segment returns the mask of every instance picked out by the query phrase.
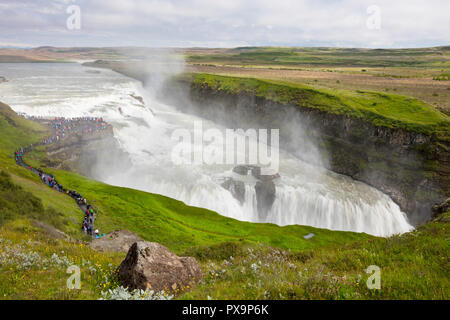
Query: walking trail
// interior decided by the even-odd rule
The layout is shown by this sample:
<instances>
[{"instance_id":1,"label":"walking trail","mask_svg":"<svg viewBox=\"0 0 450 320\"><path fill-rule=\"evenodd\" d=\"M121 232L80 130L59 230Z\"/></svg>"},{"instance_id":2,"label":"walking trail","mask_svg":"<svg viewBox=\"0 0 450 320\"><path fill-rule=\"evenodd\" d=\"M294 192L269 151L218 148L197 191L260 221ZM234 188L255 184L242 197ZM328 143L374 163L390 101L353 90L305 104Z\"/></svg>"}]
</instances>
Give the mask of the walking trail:
<instances>
[{"instance_id":1,"label":"walking trail","mask_svg":"<svg viewBox=\"0 0 450 320\"><path fill-rule=\"evenodd\" d=\"M95 222L97 215L94 209L81 194L74 190L71 190L59 184L53 175L49 174L38 168L34 168L26 163L23 158L25 154L32 151L35 147L59 142L67 136L76 133L83 135L91 135L98 131L107 130L108 124L102 118L86 117L68 119L66 118L52 118L48 119L36 117L26 117L29 119L43 123L52 128L52 135L43 139L41 142L24 147L19 148L15 153L15 160L17 164L29 170L39 176L42 182L49 187L67 195L74 199L81 210L84 214L84 219L81 227L83 232L96 237L101 237L95 227Z\"/></svg>"}]
</instances>

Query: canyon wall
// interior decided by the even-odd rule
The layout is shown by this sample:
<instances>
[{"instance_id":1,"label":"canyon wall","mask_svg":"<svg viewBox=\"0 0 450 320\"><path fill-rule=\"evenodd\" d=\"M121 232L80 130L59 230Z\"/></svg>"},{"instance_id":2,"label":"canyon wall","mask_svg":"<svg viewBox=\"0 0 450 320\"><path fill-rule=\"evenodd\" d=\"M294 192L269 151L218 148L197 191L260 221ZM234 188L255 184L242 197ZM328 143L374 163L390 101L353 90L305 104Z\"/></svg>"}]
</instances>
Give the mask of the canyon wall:
<instances>
[{"instance_id":1,"label":"canyon wall","mask_svg":"<svg viewBox=\"0 0 450 320\"><path fill-rule=\"evenodd\" d=\"M295 134L285 132L286 123L300 122L302 127L302 135L305 131L311 140L315 142L327 163L326 167L335 172L346 175L375 187L391 197L407 215L412 224L417 225L428 221L432 215L432 208L435 204L444 202L450 195L450 139L402 129L379 126L359 118L331 113L312 108L279 103L247 93L234 93L230 91L213 89L205 83L197 83L180 77L165 83L158 98L179 108L188 113L196 114L223 124L230 128L280 128L280 144L284 149L295 148ZM151 76L138 64L126 64L115 62L97 61L85 64L93 67L108 68L143 82L144 86Z\"/></svg>"},{"instance_id":2,"label":"canyon wall","mask_svg":"<svg viewBox=\"0 0 450 320\"><path fill-rule=\"evenodd\" d=\"M361 119L329 113L312 108L282 104L246 93L234 93L210 88L207 84L201 84L183 80L177 80L167 84L159 97L187 112L220 122L231 128L280 128L280 145L289 152L290 146L296 146L292 141L296 137L291 133L287 134L283 129L287 123L292 123L297 118L303 129L316 144L324 157L328 159L326 166L332 171L349 176L372 186L387 194L406 212L411 223L415 225L425 222L430 219L432 206L443 201L450 193L450 156L448 143L433 136L404 130L374 125Z\"/></svg>"}]
</instances>

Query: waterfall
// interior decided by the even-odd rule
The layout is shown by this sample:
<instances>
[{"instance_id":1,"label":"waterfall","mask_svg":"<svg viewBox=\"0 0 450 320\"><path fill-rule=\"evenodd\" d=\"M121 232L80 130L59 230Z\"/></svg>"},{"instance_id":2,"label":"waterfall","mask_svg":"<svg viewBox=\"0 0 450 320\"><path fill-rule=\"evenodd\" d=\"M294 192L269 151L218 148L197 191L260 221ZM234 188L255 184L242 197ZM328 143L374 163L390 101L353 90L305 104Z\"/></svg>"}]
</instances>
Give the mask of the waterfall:
<instances>
[{"instance_id":1,"label":"waterfall","mask_svg":"<svg viewBox=\"0 0 450 320\"><path fill-rule=\"evenodd\" d=\"M10 80L2 85L2 99L16 111L34 115L75 117L80 116L104 117L114 128L114 134L124 152L129 154L132 165L108 167L102 162L95 165L95 178L110 184L138 189L168 196L183 201L188 204L213 210L222 215L245 221L258 222L269 222L284 226L296 224L338 230L361 232L379 236L388 236L413 230L406 216L388 196L365 184L306 163L288 153L280 152L280 178L276 183L276 198L264 221L259 221L254 181L246 181L244 200L242 204L230 192L221 186L221 181L229 176L233 166L209 165L176 165L171 161L170 154L175 142L171 140L171 133L177 128L187 128L191 131L193 121L202 120L205 127L221 128L218 124L184 113L179 109L159 103L150 97L145 97L145 91L137 81L105 69L98 74L87 74L85 69L75 64L58 64L57 68L49 68L41 64L3 64L2 74ZM144 96L146 105L142 105L134 97L135 93ZM108 150L99 150L106 158L110 154Z\"/></svg>"},{"instance_id":2,"label":"waterfall","mask_svg":"<svg viewBox=\"0 0 450 320\"><path fill-rule=\"evenodd\" d=\"M280 225L289 225L294 224L305 225L336 230L365 232L366 233L378 236L389 236L393 234L403 233L412 230L412 226L408 224L406 216L394 202L387 196L375 190L371 190L376 198L371 204L361 199L352 200L348 199L339 199L331 194L325 194L317 193L307 188L278 185L276 193L276 198L268 217L268 222L272 222Z\"/></svg>"}]
</instances>

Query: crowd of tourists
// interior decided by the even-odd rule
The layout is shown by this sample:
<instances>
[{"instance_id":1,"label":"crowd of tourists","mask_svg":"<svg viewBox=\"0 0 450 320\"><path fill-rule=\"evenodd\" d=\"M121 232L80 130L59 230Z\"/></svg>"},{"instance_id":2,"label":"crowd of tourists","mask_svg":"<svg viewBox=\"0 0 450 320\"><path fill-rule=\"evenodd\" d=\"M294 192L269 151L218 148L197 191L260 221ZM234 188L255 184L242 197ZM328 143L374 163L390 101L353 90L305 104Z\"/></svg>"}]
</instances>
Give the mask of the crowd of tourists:
<instances>
[{"instance_id":1,"label":"crowd of tourists","mask_svg":"<svg viewBox=\"0 0 450 320\"><path fill-rule=\"evenodd\" d=\"M51 118L27 117L28 119L46 123L53 130L53 135L44 139L39 143L21 148L15 152L15 160L17 164L26 168L39 176L42 182L51 188L59 192L66 194L75 200L77 204L84 213L84 217L81 228L83 232L96 238L104 236L106 234L100 234L98 229L95 229L94 225L96 217L96 212L92 205L88 204L86 198L75 190L66 189L55 179L54 175L46 173L41 169L32 167L25 163L22 155L33 150L33 147L57 142L65 137L68 133L75 132L83 134L89 134L101 130L107 129L107 123L101 118L87 117L67 119L65 118Z\"/></svg>"},{"instance_id":2,"label":"crowd of tourists","mask_svg":"<svg viewBox=\"0 0 450 320\"><path fill-rule=\"evenodd\" d=\"M30 120L36 121L48 126L52 129L54 135L43 138L42 144L50 144L56 142L64 138L67 134L72 133L77 133L87 135L108 129L108 125L102 117L80 117L72 118L56 117L48 118L35 116L31 116L21 115Z\"/></svg>"}]
</instances>

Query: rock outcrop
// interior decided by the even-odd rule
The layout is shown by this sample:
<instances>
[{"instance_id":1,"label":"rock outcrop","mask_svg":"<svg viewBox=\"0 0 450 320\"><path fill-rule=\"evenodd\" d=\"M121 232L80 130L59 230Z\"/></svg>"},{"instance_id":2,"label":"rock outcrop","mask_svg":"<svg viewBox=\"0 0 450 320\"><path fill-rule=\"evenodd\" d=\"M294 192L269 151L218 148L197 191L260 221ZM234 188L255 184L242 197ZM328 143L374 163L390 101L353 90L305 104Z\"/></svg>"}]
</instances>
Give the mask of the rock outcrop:
<instances>
[{"instance_id":1,"label":"rock outcrop","mask_svg":"<svg viewBox=\"0 0 450 320\"><path fill-rule=\"evenodd\" d=\"M158 292L163 290L173 292L192 284L200 279L202 275L199 263L192 257L179 257L160 244L152 242L138 241L131 246L125 259L119 266L119 277L123 285L131 289L153 290Z\"/></svg>"},{"instance_id":2,"label":"rock outcrop","mask_svg":"<svg viewBox=\"0 0 450 320\"><path fill-rule=\"evenodd\" d=\"M244 203L245 199L245 184L243 181L239 181L231 178L227 178L221 185L221 186L229 191L233 196L233 197L239 201L241 205Z\"/></svg>"},{"instance_id":3,"label":"rock outcrop","mask_svg":"<svg viewBox=\"0 0 450 320\"><path fill-rule=\"evenodd\" d=\"M113 135L112 126L106 130L97 132L87 136L77 133L72 134L65 138L51 145L47 146L46 151L49 157L43 161L44 166L59 169L76 172L94 179L101 180L105 178L101 174L105 174L113 169L119 171L129 167L132 164L128 154L120 148L118 141Z\"/></svg>"},{"instance_id":4,"label":"rock outcrop","mask_svg":"<svg viewBox=\"0 0 450 320\"><path fill-rule=\"evenodd\" d=\"M275 183L273 181L274 179L279 178L279 174L267 175L262 175L260 167L253 165L240 165L233 168L233 172L240 176L246 177L250 175L257 180L255 186L254 185L256 195L257 209L260 221L265 221L268 213L272 206L275 199L276 191ZM239 180L229 177L222 183L222 187L230 191L234 198L235 198L242 204L244 203L246 190L244 181Z\"/></svg>"},{"instance_id":5,"label":"rock outcrop","mask_svg":"<svg viewBox=\"0 0 450 320\"><path fill-rule=\"evenodd\" d=\"M140 102L141 105L145 105L143 97L133 94L130 94L131 97L135 99L139 102Z\"/></svg>"},{"instance_id":6,"label":"rock outcrop","mask_svg":"<svg viewBox=\"0 0 450 320\"><path fill-rule=\"evenodd\" d=\"M128 230L118 230L107 234L103 237L91 240L90 247L97 251L104 252L128 252L131 246L135 243L142 240L140 237Z\"/></svg>"},{"instance_id":7,"label":"rock outcrop","mask_svg":"<svg viewBox=\"0 0 450 320\"><path fill-rule=\"evenodd\" d=\"M443 202L439 204L434 205L432 209L433 214L433 218L434 218L442 214L450 211L450 197Z\"/></svg>"},{"instance_id":8,"label":"rock outcrop","mask_svg":"<svg viewBox=\"0 0 450 320\"><path fill-rule=\"evenodd\" d=\"M257 208L260 219L260 221L266 221L267 216L275 200L276 194L276 188L274 182L270 180L266 181L257 181L255 188L257 203Z\"/></svg>"}]
</instances>

